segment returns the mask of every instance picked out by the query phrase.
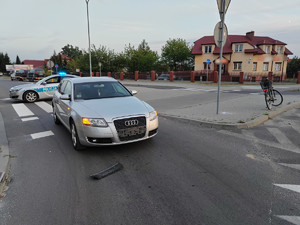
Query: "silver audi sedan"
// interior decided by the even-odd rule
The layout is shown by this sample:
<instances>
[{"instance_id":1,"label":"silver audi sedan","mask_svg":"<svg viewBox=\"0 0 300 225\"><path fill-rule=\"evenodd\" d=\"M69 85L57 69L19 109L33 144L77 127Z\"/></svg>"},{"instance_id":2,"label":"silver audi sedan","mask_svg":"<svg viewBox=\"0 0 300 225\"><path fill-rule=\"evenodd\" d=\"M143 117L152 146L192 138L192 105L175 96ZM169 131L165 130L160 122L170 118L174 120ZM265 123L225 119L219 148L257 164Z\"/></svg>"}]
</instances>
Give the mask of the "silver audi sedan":
<instances>
[{"instance_id":1,"label":"silver audi sedan","mask_svg":"<svg viewBox=\"0 0 300 225\"><path fill-rule=\"evenodd\" d=\"M75 150L81 149L85 146L89 146L112 145L123 144L140 141L153 137L157 134L158 128L158 119L157 112L148 104L133 96L136 92L127 90L123 85L113 78L105 77L89 77L87 78L82 78L64 79L60 84L58 89L55 93L52 101L54 122L58 124L62 123L71 133L72 142Z\"/></svg>"}]
</instances>

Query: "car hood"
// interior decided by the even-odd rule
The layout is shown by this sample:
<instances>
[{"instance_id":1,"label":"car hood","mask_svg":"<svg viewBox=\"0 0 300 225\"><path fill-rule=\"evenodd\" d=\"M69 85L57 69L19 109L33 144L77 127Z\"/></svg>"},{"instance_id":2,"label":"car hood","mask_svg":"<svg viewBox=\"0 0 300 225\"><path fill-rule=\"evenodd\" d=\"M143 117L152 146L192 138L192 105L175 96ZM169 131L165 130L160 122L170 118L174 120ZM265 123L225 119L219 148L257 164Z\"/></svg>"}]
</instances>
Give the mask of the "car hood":
<instances>
[{"instance_id":1,"label":"car hood","mask_svg":"<svg viewBox=\"0 0 300 225\"><path fill-rule=\"evenodd\" d=\"M30 83L28 84L24 84L15 86L11 88L11 90L16 89L29 88L34 87L37 85L34 83Z\"/></svg>"},{"instance_id":2,"label":"car hood","mask_svg":"<svg viewBox=\"0 0 300 225\"><path fill-rule=\"evenodd\" d=\"M108 122L112 122L113 119L118 118L139 115L144 115L148 117L150 111L155 110L151 106L135 97L131 96L126 97L106 98L101 99L89 100L81 100L73 102L73 108L81 117L100 118L104 118Z\"/></svg>"}]
</instances>

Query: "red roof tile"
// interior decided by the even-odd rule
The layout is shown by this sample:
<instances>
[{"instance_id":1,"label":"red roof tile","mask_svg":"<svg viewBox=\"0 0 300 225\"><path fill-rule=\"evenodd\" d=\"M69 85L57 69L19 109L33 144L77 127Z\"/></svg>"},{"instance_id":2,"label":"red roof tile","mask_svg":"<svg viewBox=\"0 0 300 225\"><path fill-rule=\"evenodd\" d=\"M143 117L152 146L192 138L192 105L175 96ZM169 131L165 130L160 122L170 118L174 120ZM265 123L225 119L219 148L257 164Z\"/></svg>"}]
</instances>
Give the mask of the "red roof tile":
<instances>
[{"instance_id":1,"label":"red roof tile","mask_svg":"<svg viewBox=\"0 0 300 225\"><path fill-rule=\"evenodd\" d=\"M262 54L266 54L263 50L259 48L259 45L285 45L287 44L277 40L275 40L269 37L254 36L254 32L253 31L253 35L250 40L249 36L245 35L228 35L227 41L226 42L223 48L223 52L224 54L228 54L232 53L232 44L235 43L248 43L253 46L253 49L245 49L244 52L247 53ZM213 36L205 36L194 42L194 46L192 52L192 54L196 55L203 54L202 49L202 45L213 45L215 44ZM221 49L216 46L214 51L213 54L219 54ZM286 49L285 54L288 55L293 54L293 53Z\"/></svg>"},{"instance_id":2,"label":"red roof tile","mask_svg":"<svg viewBox=\"0 0 300 225\"><path fill-rule=\"evenodd\" d=\"M42 68L44 65L44 60L25 60L24 59L23 64L28 65L33 65L34 68Z\"/></svg>"}]
</instances>

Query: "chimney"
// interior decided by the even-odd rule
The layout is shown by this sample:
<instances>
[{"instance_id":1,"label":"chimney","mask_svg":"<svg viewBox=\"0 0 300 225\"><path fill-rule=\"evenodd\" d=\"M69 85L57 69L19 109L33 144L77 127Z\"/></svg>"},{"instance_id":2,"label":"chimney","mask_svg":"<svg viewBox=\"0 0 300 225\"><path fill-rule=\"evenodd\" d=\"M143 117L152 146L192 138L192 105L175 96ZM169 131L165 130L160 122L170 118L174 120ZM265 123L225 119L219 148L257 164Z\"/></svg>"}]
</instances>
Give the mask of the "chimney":
<instances>
[{"instance_id":1,"label":"chimney","mask_svg":"<svg viewBox=\"0 0 300 225\"><path fill-rule=\"evenodd\" d=\"M252 32L247 32L246 35L246 37L252 41L254 37L254 31L250 31Z\"/></svg>"}]
</instances>

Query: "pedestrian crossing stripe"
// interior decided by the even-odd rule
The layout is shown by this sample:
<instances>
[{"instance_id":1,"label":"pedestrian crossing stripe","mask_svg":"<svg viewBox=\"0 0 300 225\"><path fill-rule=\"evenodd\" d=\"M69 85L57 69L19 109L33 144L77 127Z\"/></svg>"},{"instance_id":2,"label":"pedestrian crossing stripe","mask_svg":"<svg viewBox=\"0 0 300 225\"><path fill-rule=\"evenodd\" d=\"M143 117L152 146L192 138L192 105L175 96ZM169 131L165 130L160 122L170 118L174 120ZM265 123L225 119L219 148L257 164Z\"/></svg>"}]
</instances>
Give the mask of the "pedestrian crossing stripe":
<instances>
[{"instance_id":1,"label":"pedestrian crossing stripe","mask_svg":"<svg viewBox=\"0 0 300 225\"><path fill-rule=\"evenodd\" d=\"M295 169L300 170L300 164L293 164L279 163L280 165Z\"/></svg>"},{"instance_id":2,"label":"pedestrian crossing stripe","mask_svg":"<svg viewBox=\"0 0 300 225\"><path fill-rule=\"evenodd\" d=\"M296 225L300 225L300 216L289 216L281 215L277 215L275 216L281 219L289 222Z\"/></svg>"},{"instance_id":3,"label":"pedestrian crossing stripe","mask_svg":"<svg viewBox=\"0 0 300 225\"><path fill-rule=\"evenodd\" d=\"M50 136L52 136L55 134L51 131L44 131L46 132L42 132L31 134L31 138L33 139L37 139Z\"/></svg>"},{"instance_id":4,"label":"pedestrian crossing stripe","mask_svg":"<svg viewBox=\"0 0 300 225\"><path fill-rule=\"evenodd\" d=\"M300 193L300 185L285 184L274 184L275 186L290 190L295 192Z\"/></svg>"},{"instance_id":5,"label":"pedestrian crossing stripe","mask_svg":"<svg viewBox=\"0 0 300 225\"><path fill-rule=\"evenodd\" d=\"M45 102L35 102L35 104L48 113L52 113L53 109L52 111L52 106L49 104Z\"/></svg>"}]
</instances>

